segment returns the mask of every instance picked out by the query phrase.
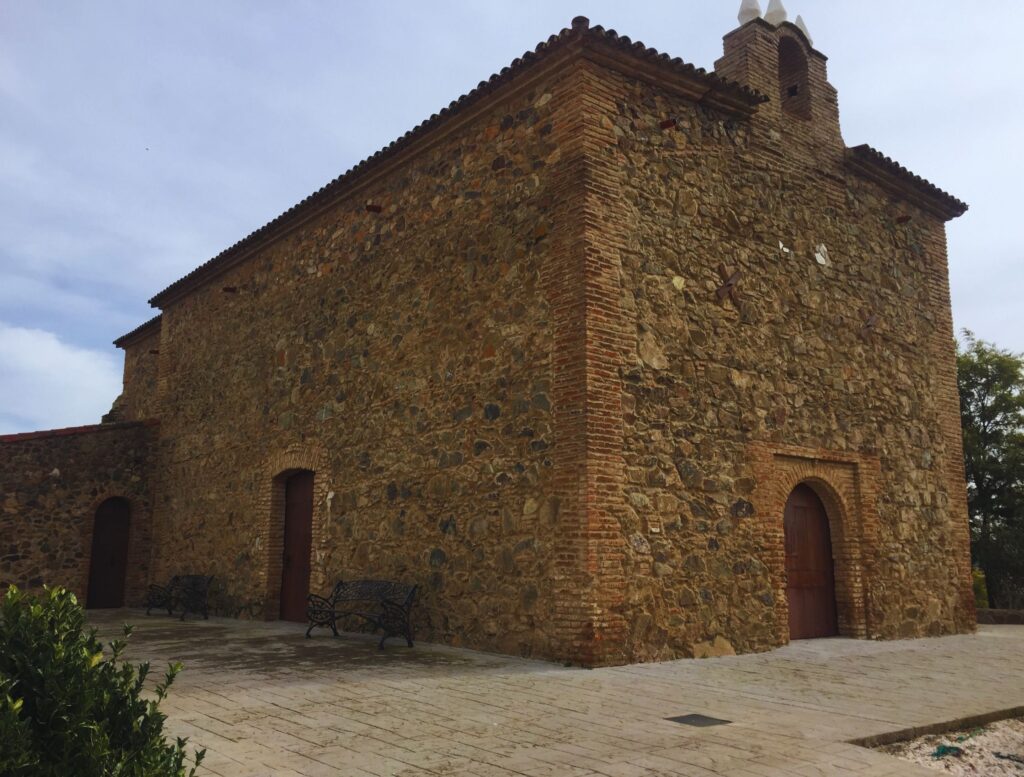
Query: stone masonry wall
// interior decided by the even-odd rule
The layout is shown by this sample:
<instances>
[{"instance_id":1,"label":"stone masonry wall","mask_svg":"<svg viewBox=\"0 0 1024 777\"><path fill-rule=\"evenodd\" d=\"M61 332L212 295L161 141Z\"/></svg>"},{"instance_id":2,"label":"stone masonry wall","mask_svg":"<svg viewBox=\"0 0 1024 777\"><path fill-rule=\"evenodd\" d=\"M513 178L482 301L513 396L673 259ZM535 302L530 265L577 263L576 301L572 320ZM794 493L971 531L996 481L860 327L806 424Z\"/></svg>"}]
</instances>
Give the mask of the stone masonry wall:
<instances>
[{"instance_id":1,"label":"stone masonry wall","mask_svg":"<svg viewBox=\"0 0 1024 777\"><path fill-rule=\"evenodd\" d=\"M157 385L158 374L160 335L158 327L152 333L124 347L124 366L123 391L116 400L108 416L109 420L126 421L144 420L157 418L159 410Z\"/></svg>"},{"instance_id":2,"label":"stone masonry wall","mask_svg":"<svg viewBox=\"0 0 1024 777\"><path fill-rule=\"evenodd\" d=\"M787 496L801 481L811 485L826 504L832 531L840 632L855 637L917 636L971 629L970 580L944 231L941 219L850 171L822 55L812 52L792 111L779 109L778 36L806 45L796 27L752 24L728 36L720 71L774 97L749 120L731 118L696 99L690 74L660 80L639 55L588 45L580 34L554 56L355 179L343 199L300 210L302 221L248 249L222 274L163 298L159 341L139 339L126 349L125 414L161 418L155 490L153 580L178 572L210 572L221 581L220 612L274 618L279 610L285 479L298 469L314 471L312 591L326 591L337 578L382 577L420 584L419 631L422 639L593 665L768 649L788 641L782 514ZM729 277L737 284L731 296L716 294Z\"/></svg>"},{"instance_id":3,"label":"stone masonry wall","mask_svg":"<svg viewBox=\"0 0 1024 777\"><path fill-rule=\"evenodd\" d=\"M32 592L45 585L63 585L73 591L84 604L86 600L94 514L101 503L110 497L125 497L131 504L126 602L140 605L149 570L149 517L151 508L148 475L151 470L155 426L144 424L110 424L99 426L0 437L0 493L3 501L0 516L0 590L12 583Z\"/></svg>"},{"instance_id":4,"label":"stone masonry wall","mask_svg":"<svg viewBox=\"0 0 1024 777\"><path fill-rule=\"evenodd\" d=\"M284 475L299 468L315 471L313 591L326 591L336 578L380 577L420 584L419 627L421 638L526 655L569 656L567 644L593 633L588 609L565 579L581 566L586 543L560 544L562 505L578 499L583 450L574 407L583 407L582 387L559 384L553 309L572 320L582 286L571 270L574 184L581 168L574 68L538 84L523 83L388 172L379 174L345 199L218 278L164 308L160 348L161 438L154 575L159 579L178 571L208 571L222 580L237 613L276 618L279 592Z\"/></svg>"},{"instance_id":5,"label":"stone masonry wall","mask_svg":"<svg viewBox=\"0 0 1024 777\"><path fill-rule=\"evenodd\" d=\"M841 139L824 144L803 126L768 110L748 124L734 122L655 87L608 71L602 79L606 95L604 170L618 177L628 211L621 280L621 305L637 343L621 374L626 466L622 527L626 542L631 660L761 650L787 642L781 519L786 496L803 479L823 497L833 526L841 632L851 636L906 637L970 630L962 475L955 405L951 397L952 340L943 223L844 170ZM719 302L720 268L740 275L738 301ZM814 256L822 243L829 252L824 266Z\"/></svg>"}]
</instances>

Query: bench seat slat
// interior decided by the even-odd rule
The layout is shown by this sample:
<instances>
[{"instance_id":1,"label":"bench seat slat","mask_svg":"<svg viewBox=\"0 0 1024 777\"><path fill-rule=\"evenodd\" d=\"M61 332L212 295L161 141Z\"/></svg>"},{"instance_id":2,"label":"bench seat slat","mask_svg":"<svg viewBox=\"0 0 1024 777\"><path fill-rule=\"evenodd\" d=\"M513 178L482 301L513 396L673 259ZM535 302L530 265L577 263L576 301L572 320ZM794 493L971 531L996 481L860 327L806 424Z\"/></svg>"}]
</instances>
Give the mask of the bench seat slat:
<instances>
[{"instance_id":1,"label":"bench seat slat","mask_svg":"<svg viewBox=\"0 0 1024 777\"><path fill-rule=\"evenodd\" d=\"M166 586L151 584L148 588L145 602L148 616L152 609L166 609L169 616L180 605L182 610L180 619L183 620L189 612L203 615L204 619L208 619L208 595L214 576L210 575L185 574L173 576Z\"/></svg>"},{"instance_id":2,"label":"bench seat slat","mask_svg":"<svg viewBox=\"0 0 1024 777\"><path fill-rule=\"evenodd\" d=\"M409 647L413 646L413 631L411 623L411 612L418 586L383 580L338 581L327 598L313 594L309 594L307 613L309 624L306 634L309 638L314 627L329 627L337 637L337 620L347 617L357 617L384 632L378 647L383 648L385 640L393 636L401 636L405 638Z\"/></svg>"}]
</instances>

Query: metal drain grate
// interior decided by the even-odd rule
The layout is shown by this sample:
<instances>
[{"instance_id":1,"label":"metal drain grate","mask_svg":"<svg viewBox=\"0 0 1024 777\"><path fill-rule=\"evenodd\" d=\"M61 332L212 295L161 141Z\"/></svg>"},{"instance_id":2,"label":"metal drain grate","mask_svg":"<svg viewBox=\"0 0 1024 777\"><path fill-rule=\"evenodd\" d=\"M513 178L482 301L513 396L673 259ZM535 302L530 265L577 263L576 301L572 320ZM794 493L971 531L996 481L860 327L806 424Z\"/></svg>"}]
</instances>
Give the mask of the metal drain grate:
<instances>
[{"instance_id":1,"label":"metal drain grate","mask_svg":"<svg viewBox=\"0 0 1024 777\"><path fill-rule=\"evenodd\" d=\"M732 722L730 721L711 717L699 714L691 714L682 716L667 718L666 720L684 725L695 727L709 727L728 724Z\"/></svg>"}]
</instances>

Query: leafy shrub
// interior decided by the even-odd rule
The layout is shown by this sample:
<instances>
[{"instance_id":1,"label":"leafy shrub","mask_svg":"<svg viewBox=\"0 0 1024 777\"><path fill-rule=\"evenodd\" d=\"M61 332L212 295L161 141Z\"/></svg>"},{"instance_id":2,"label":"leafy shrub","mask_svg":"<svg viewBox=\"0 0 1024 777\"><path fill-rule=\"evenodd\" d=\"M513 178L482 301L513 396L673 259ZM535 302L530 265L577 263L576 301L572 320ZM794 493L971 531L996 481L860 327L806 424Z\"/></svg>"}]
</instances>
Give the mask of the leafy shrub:
<instances>
[{"instance_id":1,"label":"leafy shrub","mask_svg":"<svg viewBox=\"0 0 1024 777\"><path fill-rule=\"evenodd\" d=\"M976 608L981 609L985 609L989 607L989 600L985 575L982 570L975 568L972 571L972 576L973 590Z\"/></svg>"},{"instance_id":2,"label":"leafy shrub","mask_svg":"<svg viewBox=\"0 0 1024 777\"><path fill-rule=\"evenodd\" d=\"M137 666L121 660L132 627L124 625L124 639L110 642L110 656L105 656L95 630L84 631L85 616L74 595L63 588L52 588L37 599L11 586L0 603L0 774L21 777L182 777L186 776L186 740L167 743L162 729L166 718L157 708L182 666L172 663L150 700L141 697L149 669L148 662ZM194 775L206 751L198 751L188 776Z\"/></svg>"}]
</instances>

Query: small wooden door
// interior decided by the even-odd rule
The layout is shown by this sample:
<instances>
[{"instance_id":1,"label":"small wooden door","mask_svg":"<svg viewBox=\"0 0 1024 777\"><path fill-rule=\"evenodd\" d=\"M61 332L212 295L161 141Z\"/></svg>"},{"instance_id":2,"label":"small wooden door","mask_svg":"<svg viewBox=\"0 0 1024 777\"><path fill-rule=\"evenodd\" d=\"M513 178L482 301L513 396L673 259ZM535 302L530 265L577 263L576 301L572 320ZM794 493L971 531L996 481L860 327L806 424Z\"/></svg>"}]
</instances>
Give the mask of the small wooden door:
<instances>
[{"instance_id":1,"label":"small wooden door","mask_svg":"<svg viewBox=\"0 0 1024 777\"><path fill-rule=\"evenodd\" d=\"M817 494L808 486L800 485L792 492L786 504L784 518L785 544L790 639L795 640L837 636L838 630L831 537L825 508Z\"/></svg>"},{"instance_id":2,"label":"small wooden door","mask_svg":"<svg viewBox=\"0 0 1024 777\"><path fill-rule=\"evenodd\" d=\"M280 619L305 623L310 576L312 536L313 490L314 473L304 470L287 478L285 489L284 547L283 551L280 605Z\"/></svg>"},{"instance_id":3,"label":"small wooden door","mask_svg":"<svg viewBox=\"0 0 1024 777\"><path fill-rule=\"evenodd\" d=\"M130 503L124 498L112 498L105 501L97 508L94 518L86 607L90 609L123 607L131 512Z\"/></svg>"}]
</instances>

